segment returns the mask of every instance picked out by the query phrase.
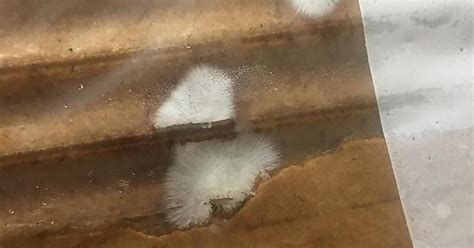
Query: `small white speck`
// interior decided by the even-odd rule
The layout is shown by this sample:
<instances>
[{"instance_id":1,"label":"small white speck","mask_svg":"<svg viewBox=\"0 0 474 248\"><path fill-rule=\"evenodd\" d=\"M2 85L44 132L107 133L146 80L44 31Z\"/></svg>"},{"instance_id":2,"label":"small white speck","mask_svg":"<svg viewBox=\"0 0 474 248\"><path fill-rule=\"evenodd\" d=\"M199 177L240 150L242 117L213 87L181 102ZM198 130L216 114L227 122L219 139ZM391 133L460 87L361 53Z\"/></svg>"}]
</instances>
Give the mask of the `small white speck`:
<instances>
[{"instance_id":1,"label":"small white speck","mask_svg":"<svg viewBox=\"0 0 474 248\"><path fill-rule=\"evenodd\" d=\"M78 90L82 90L84 88L83 84L80 84L78 88Z\"/></svg>"},{"instance_id":2,"label":"small white speck","mask_svg":"<svg viewBox=\"0 0 474 248\"><path fill-rule=\"evenodd\" d=\"M277 91L278 91L278 88L275 87L274 90Z\"/></svg>"},{"instance_id":3,"label":"small white speck","mask_svg":"<svg viewBox=\"0 0 474 248\"><path fill-rule=\"evenodd\" d=\"M47 203L46 202L42 202L42 206L47 206Z\"/></svg>"},{"instance_id":4,"label":"small white speck","mask_svg":"<svg viewBox=\"0 0 474 248\"><path fill-rule=\"evenodd\" d=\"M70 107L66 104L64 104L64 108L68 108Z\"/></svg>"},{"instance_id":5,"label":"small white speck","mask_svg":"<svg viewBox=\"0 0 474 248\"><path fill-rule=\"evenodd\" d=\"M202 124L201 127L207 129L212 128L212 126L213 126L211 122L210 122L206 124Z\"/></svg>"},{"instance_id":6,"label":"small white speck","mask_svg":"<svg viewBox=\"0 0 474 248\"><path fill-rule=\"evenodd\" d=\"M55 224L55 221L51 221L50 224L53 225Z\"/></svg>"},{"instance_id":7,"label":"small white speck","mask_svg":"<svg viewBox=\"0 0 474 248\"><path fill-rule=\"evenodd\" d=\"M9 209L9 213L11 214L15 214L15 211L13 209Z\"/></svg>"}]
</instances>

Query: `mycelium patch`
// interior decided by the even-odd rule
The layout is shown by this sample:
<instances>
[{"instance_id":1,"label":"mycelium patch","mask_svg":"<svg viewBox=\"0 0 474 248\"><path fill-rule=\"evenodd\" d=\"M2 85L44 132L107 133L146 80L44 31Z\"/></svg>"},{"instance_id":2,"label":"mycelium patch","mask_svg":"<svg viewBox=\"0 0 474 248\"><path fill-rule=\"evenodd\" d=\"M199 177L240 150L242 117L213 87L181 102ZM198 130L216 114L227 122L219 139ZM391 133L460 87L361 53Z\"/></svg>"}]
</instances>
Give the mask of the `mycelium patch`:
<instances>
[{"instance_id":1,"label":"mycelium patch","mask_svg":"<svg viewBox=\"0 0 474 248\"><path fill-rule=\"evenodd\" d=\"M243 134L232 140L215 140L187 143L176 147L174 164L168 170L165 183L167 214L168 221L174 224L179 228L186 228L190 226L204 224L208 222L212 214L218 211L229 213L243 203L245 199L252 194L252 190L259 177L266 176L268 171L276 168L279 163L279 153L268 138L252 134Z\"/></svg>"},{"instance_id":2,"label":"mycelium patch","mask_svg":"<svg viewBox=\"0 0 474 248\"><path fill-rule=\"evenodd\" d=\"M161 128L181 124L213 122L232 118L234 115L233 90L233 80L223 71L214 67L205 65L200 65L191 69L173 91L166 101L162 104L156 112L153 118L153 125L157 128Z\"/></svg>"},{"instance_id":3,"label":"mycelium patch","mask_svg":"<svg viewBox=\"0 0 474 248\"><path fill-rule=\"evenodd\" d=\"M334 11L336 8L339 2L339 0L290 0L293 6L297 11L297 12L309 17L317 18L328 14Z\"/></svg>"}]
</instances>

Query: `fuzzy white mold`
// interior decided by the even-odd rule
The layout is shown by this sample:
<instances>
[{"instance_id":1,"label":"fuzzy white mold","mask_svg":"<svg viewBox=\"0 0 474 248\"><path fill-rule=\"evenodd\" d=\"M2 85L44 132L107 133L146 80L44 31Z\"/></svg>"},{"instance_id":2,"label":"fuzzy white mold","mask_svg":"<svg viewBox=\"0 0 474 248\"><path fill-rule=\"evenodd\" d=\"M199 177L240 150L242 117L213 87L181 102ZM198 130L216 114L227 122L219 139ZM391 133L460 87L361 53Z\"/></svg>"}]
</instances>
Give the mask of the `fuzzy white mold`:
<instances>
[{"instance_id":1,"label":"fuzzy white mold","mask_svg":"<svg viewBox=\"0 0 474 248\"><path fill-rule=\"evenodd\" d=\"M161 128L179 124L200 123L211 122L228 119L234 117L233 90L233 80L223 71L213 67L204 65L200 65L190 70L176 88L172 92L168 99L163 103L154 115L153 122L155 128Z\"/></svg>"},{"instance_id":2,"label":"fuzzy white mold","mask_svg":"<svg viewBox=\"0 0 474 248\"><path fill-rule=\"evenodd\" d=\"M302 13L303 15L316 18L319 17L323 16L330 13L335 10L339 2L339 0L290 0L297 11L298 13Z\"/></svg>"},{"instance_id":3,"label":"fuzzy white mold","mask_svg":"<svg viewBox=\"0 0 474 248\"><path fill-rule=\"evenodd\" d=\"M233 140L216 140L188 143L176 147L174 164L169 168L165 182L167 209L167 220L180 228L186 228L192 225L205 224L216 210L229 214L234 209L242 204L247 197L252 194L253 187L259 177L265 177L268 171L277 167L279 162L279 154L268 138L250 134L244 134Z\"/></svg>"}]
</instances>

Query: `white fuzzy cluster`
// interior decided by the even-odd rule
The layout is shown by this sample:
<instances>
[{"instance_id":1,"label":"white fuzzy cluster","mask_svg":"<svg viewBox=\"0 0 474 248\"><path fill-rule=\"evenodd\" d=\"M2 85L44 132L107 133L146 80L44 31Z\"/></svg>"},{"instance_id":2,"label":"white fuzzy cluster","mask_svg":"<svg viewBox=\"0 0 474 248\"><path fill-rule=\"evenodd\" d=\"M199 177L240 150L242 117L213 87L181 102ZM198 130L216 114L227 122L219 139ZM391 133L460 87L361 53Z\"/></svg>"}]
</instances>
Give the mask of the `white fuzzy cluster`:
<instances>
[{"instance_id":1,"label":"white fuzzy cluster","mask_svg":"<svg viewBox=\"0 0 474 248\"><path fill-rule=\"evenodd\" d=\"M319 17L323 16L330 13L335 10L339 2L339 0L291 0L292 3L294 7L297 11L299 13L301 13L307 16L316 18Z\"/></svg>"},{"instance_id":2,"label":"white fuzzy cluster","mask_svg":"<svg viewBox=\"0 0 474 248\"><path fill-rule=\"evenodd\" d=\"M267 175L267 171L275 168L278 164L279 154L272 144L269 139L253 134L239 134L234 140L214 140L199 142L192 142L176 146L174 163L170 167L167 173L165 184L167 215L168 221L180 228L186 228L193 225L205 224L214 212L230 213L237 207L250 195L255 184L259 177ZM202 65L190 70L157 111L153 118L154 127L161 128L180 124L197 123L205 123L234 118L233 80L222 71L213 67Z\"/></svg>"},{"instance_id":3,"label":"white fuzzy cluster","mask_svg":"<svg viewBox=\"0 0 474 248\"><path fill-rule=\"evenodd\" d=\"M232 140L213 140L200 142L188 143L176 147L174 165L169 168L165 184L168 213L168 220L180 228L185 228L197 224L205 224L209 219L216 207L227 214L240 205L251 193L255 183L260 176L265 176L266 172L277 167L279 159L279 154L269 139L257 135L243 134Z\"/></svg>"},{"instance_id":4,"label":"white fuzzy cluster","mask_svg":"<svg viewBox=\"0 0 474 248\"><path fill-rule=\"evenodd\" d=\"M210 66L202 65L190 70L184 78L173 91L166 101L162 104L153 117L153 123L156 129L180 124L199 123L205 123L228 119L234 117L233 92L233 80L223 71Z\"/></svg>"}]
</instances>

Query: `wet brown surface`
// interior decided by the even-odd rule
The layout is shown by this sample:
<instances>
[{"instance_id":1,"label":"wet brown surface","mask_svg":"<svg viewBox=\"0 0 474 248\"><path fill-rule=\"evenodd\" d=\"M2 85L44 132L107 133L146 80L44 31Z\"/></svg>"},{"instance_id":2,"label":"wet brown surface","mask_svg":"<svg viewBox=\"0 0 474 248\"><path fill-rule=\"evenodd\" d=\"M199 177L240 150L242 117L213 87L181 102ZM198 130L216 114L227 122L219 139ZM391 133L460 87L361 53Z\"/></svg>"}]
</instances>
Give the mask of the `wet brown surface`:
<instances>
[{"instance_id":1,"label":"wet brown surface","mask_svg":"<svg viewBox=\"0 0 474 248\"><path fill-rule=\"evenodd\" d=\"M93 245L100 247L124 247L138 245L142 247L411 247L408 233L391 169L385 165L390 163L383 139L377 138L369 140L358 140L345 143L336 152L309 159L299 165L290 166L259 187L254 198L248 201L245 207L229 221L216 221L211 227L197 228L187 231L178 231L158 237L146 236L131 230L116 233Z\"/></svg>"},{"instance_id":2,"label":"wet brown surface","mask_svg":"<svg viewBox=\"0 0 474 248\"><path fill-rule=\"evenodd\" d=\"M335 12L323 19L304 18L296 14L287 1L219 0L179 2L168 0L146 1L61 1L49 0L42 3L23 1L1 1L0 13L0 247L174 247L199 245L207 247L409 247L410 243L382 133L365 48L363 31L357 1L344 0ZM256 196L228 221L216 219L213 225L180 232L164 221L161 203L163 176L173 160L173 144L179 142L234 137L236 125L268 136L275 142L283 157L283 171L260 186ZM152 128L150 117L175 87L185 71L201 62L224 68L235 80L236 119L213 123L212 128L204 128L199 124L156 130Z\"/></svg>"},{"instance_id":3,"label":"wet brown surface","mask_svg":"<svg viewBox=\"0 0 474 248\"><path fill-rule=\"evenodd\" d=\"M385 144L382 138L346 141L334 152L314 157L310 157L303 162L289 166L267 181L261 184L255 194L237 214L228 220L215 219L209 227L195 228L185 231L177 231L160 236L147 235L130 227L126 229L119 227L104 229L86 234L77 232L52 235L41 235L6 245L6 247L37 247L217 247L412 247L395 185Z\"/></svg>"},{"instance_id":4,"label":"wet brown surface","mask_svg":"<svg viewBox=\"0 0 474 248\"><path fill-rule=\"evenodd\" d=\"M40 65L16 63L14 67L4 66L0 78L0 159L6 156L20 156L36 151L100 142L124 137L154 135L149 116L169 94L183 74L190 66L202 63L208 63L228 70L236 80L236 99L240 119L250 122L271 118L292 118L291 115L312 115L338 107L344 108L356 105L372 106L375 102L365 51L363 32L360 20L353 12L359 9L349 0L333 17L323 22L298 17L285 2L259 1L255 3L232 1L233 5L239 5L239 9L223 8L224 13L238 11L259 19L265 5L273 12L266 19L253 23L244 18L225 18L224 14L217 12L192 12L187 14L198 20L219 23L224 20L226 29L209 27L212 31L221 30L216 37L207 35L208 29L192 28L193 36L200 36L189 48L185 46L158 47L165 50L141 50L137 53L119 56L119 52L112 50L96 58L91 51L78 58L63 60L61 56L53 56L56 50L44 48ZM214 0L199 8L220 8ZM182 42L183 37L178 35L171 41ZM48 63L48 58L59 60L54 63ZM106 43L97 43L96 46L107 47ZM74 32L76 26L71 24L70 29ZM232 30L239 26L245 30ZM263 24L263 30L255 29ZM52 35L56 32L48 32L44 35ZM160 14L152 18L163 18Z\"/></svg>"},{"instance_id":5,"label":"wet brown surface","mask_svg":"<svg viewBox=\"0 0 474 248\"><path fill-rule=\"evenodd\" d=\"M112 150L101 150L91 153L70 156L52 157L21 164L0 168L0 209L0 239L13 236L58 231L64 228L70 228L80 231L85 231L113 223L128 222L130 218L159 214L163 210L160 204L162 192L161 183L167 167L171 165L173 152L171 141L158 142L139 143L134 146ZM278 148L282 156L284 165L303 161L306 157L335 149L344 139L373 137L381 135L376 109L363 112L352 111L344 115L321 119L315 119L301 123L277 125L270 129L262 129L257 131L271 138ZM153 228L163 231L167 229L167 224L161 220L152 224ZM228 128L218 138L232 137L233 130ZM140 220L130 220L132 224Z\"/></svg>"}]
</instances>

